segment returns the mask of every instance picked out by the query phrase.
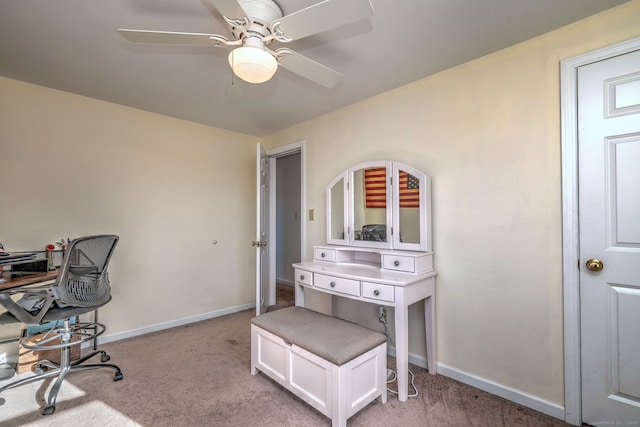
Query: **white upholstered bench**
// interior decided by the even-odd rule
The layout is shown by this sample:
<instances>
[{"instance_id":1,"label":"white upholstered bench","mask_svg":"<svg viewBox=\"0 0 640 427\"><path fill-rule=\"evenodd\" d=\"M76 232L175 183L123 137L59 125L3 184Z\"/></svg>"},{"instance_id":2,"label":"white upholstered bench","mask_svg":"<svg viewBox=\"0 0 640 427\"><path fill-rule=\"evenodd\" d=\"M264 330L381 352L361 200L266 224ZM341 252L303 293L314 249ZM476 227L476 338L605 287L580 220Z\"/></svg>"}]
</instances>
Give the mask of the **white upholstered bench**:
<instances>
[{"instance_id":1,"label":"white upholstered bench","mask_svg":"<svg viewBox=\"0 0 640 427\"><path fill-rule=\"evenodd\" d=\"M260 315L251 319L251 372L254 376L261 371L332 420L333 427L344 427L348 418L377 398L384 404L387 399L386 376L386 335L353 323L300 307L295 306Z\"/></svg>"}]
</instances>

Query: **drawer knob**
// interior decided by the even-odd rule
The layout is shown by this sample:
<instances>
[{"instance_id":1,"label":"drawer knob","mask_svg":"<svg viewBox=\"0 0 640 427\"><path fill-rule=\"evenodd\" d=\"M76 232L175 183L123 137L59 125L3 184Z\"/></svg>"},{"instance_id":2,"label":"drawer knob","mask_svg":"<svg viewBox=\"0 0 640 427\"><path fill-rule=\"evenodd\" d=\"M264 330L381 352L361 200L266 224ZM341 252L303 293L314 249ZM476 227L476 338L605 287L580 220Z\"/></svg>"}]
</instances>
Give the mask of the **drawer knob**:
<instances>
[{"instance_id":1,"label":"drawer knob","mask_svg":"<svg viewBox=\"0 0 640 427\"><path fill-rule=\"evenodd\" d=\"M331 282L330 284L330 288L331 286L332 288L336 286L336 283L335 282Z\"/></svg>"},{"instance_id":2,"label":"drawer knob","mask_svg":"<svg viewBox=\"0 0 640 427\"><path fill-rule=\"evenodd\" d=\"M379 296L380 292L379 290L374 290L373 293L375 296Z\"/></svg>"},{"instance_id":3,"label":"drawer knob","mask_svg":"<svg viewBox=\"0 0 640 427\"><path fill-rule=\"evenodd\" d=\"M325 252L321 253L321 257L324 258L325 257L325 253L323 253Z\"/></svg>"},{"instance_id":4,"label":"drawer knob","mask_svg":"<svg viewBox=\"0 0 640 427\"><path fill-rule=\"evenodd\" d=\"M304 280L305 276L304 275L300 275L300 280Z\"/></svg>"},{"instance_id":5,"label":"drawer knob","mask_svg":"<svg viewBox=\"0 0 640 427\"><path fill-rule=\"evenodd\" d=\"M395 262L394 260L394 266L396 266L396 267L400 265L400 263L397 259Z\"/></svg>"}]
</instances>

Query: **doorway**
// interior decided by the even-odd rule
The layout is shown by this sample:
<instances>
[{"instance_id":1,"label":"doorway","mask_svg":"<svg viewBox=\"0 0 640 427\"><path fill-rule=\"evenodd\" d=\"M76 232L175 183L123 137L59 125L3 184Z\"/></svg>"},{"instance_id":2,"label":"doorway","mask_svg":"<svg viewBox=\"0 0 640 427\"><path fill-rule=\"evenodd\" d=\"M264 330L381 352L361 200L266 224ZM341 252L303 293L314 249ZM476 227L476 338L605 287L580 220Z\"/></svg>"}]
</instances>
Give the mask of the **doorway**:
<instances>
[{"instance_id":1,"label":"doorway","mask_svg":"<svg viewBox=\"0 0 640 427\"><path fill-rule=\"evenodd\" d=\"M303 169L304 143L300 142L275 149L267 152L271 167L271 183L272 193L269 199L269 210L272 214L269 223L272 246L272 277L270 282L273 286L269 293L272 297L267 311L271 311L286 307L294 304L294 272L292 264L304 259L304 247L303 243L304 225Z\"/></svg>"},{"instance_id":2,"label":"doorway","mask_svg":"<svg viewBox=\"0 0 640 427\"><path fill-rule=\"evenodd\" d=\"M609 271L621 270L611 268L602 275L590 265L593 250L589 249L580 244L590 241L592 233L597 232L595 227L585 225L590 219L585 217L586 209L580 207L585 198L580 192L580 177L592 175L585 172L591 163L585 163L579 149L581 143L585 142L585 134L578 133L581 128L579 121L585 109L579 107L581 90L579 72L596 63L606 64L613 58L624 56L640 49L640 37L623 43L563 61L561 71L562 111L562 143L563 253L564 327L565 387L565 421L578 426L591 415L593 404L591 393L585 390L590 380L584 376L583 363L594 363L584 358L584 330L593 314L583 312L591 304L584 298L592 289L584 289L598 283L606 296L599 314L610 325L604 335L621 337L613 328L621 316L611 317L612 313L627 315L632 321L637 310L632 309L640 297L637 285L606 276ZM601 369L610 377L609 390L600 393L602 401L617 400L629 405L630 411L640 413L640 401L633 387L627 388L622 394L612 388L616 377L624 374L619 368L628 369L612 360L602 360ZM612 162L610 155L616 155L614 146L617 142L630 143L626 145L636 152L635 141L621 140L614 129L611 136L598 137L595 151L599 157L594 164L606 165L607 173L625 169L624 164ZM631 95L622 104L640 107L635 80L623 80L629 76L616 76L615 68L610 77L604 77L596 86L595 93L599 96L598 113L600 117L610 99L602 96L613 82L630 83ZM640 249L638 242L626 242L622 246L614 239L610 229L606 239L595 237L605 244L602 253L614 264L615 252L634 253ZM593 345L608 352L608 358L621 348L634 348L633 329L629 329L621 336L631 338L628 343L601 342ZM609 190L600 191L607 194L617 191L610 178L603 178L600 183ZM606 228L613 218L610 214L599 215L599 224ZM621 74L640 75L637 66L633 72L626 71ZM612 206L609 200L597 204ZM636 358L628 360L631 364L639 362ZM615 422L615 414L607 420ZM625 217L614 216L620 221ZM583 154L588 147L582 147Z\"/></svg>"}]
</instances>

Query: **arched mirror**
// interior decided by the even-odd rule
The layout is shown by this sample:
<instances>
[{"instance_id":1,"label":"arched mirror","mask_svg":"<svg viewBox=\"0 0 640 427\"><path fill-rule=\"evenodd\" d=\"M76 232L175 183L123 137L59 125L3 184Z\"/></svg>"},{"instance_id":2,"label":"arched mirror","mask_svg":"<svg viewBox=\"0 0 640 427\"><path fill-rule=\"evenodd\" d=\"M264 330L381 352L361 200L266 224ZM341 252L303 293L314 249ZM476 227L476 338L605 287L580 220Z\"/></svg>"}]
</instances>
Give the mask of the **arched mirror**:
<instances>
[{"instance_id":1,"label":"arched mirror","mask_svg":"<svg viewBox=\"0 0 640 427\"><path fill-rule=\"evenodd\" d=\"M385 161L376 161L359 164L349 169L333 179L327 187L327 243L350 246L423 251L431 251L430 214L430 178L419 170L401 163Z\"/></svg>"},{"instance_id":2,"label":"arched mirror","mask_svg":"<svg viewBox=\"0 0 640 427\"><path fill-rule=\"evenodd\" d=\"M393 204L393 228L395 232L393 236L393 249L424 251L430 251L430 219L431 215L430 204L430 178L420 171L407 165L395 163L393 170L394 189L397 195Z\"/></svg>"},{"instance_id":3,"label":"arched mirror","mask_svg":"<svg viewBox=\"0 0 640 427\"><path fill-rule=\"evenodd\" d=\"M332 180L327 187L326 201L327 209L327 243L331 244L348 245L349 241L347 215L348 197L347 184L348 180L346 171Z\"/></svg>"}]
</instances>

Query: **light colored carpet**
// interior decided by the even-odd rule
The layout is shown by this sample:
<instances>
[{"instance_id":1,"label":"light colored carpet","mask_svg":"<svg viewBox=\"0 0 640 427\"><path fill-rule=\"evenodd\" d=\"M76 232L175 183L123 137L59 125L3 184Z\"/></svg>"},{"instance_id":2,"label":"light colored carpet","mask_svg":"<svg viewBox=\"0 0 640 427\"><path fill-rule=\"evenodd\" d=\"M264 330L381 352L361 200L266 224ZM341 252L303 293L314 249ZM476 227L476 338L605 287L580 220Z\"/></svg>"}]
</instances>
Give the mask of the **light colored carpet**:
<instances>
[{"instance_id":1,"label":"light colored carpet","mask_svg":"<svg viewBox=\"0 0 640 427\"><path fill-rule=\"evenodd\" d=\"M294 287L290 285L282 283L276 283L276 304L272 306L268 307L267 312L272 311L278 310L295 304Z\"/></svg>"},{"instance_id":2,"label":"light colored carpet","mask_svg":"<svg viewBox=\"0 0 640 427\"><path fill-rule=\"evenodd\" d=\"M250 371L250 320L255 311L249 310L218 318L112 343L101 346L111 354L111 361L119 365L124 373L123 381L114 382L111 369L73 373L62 387L55 414L48 416L41 416L42 389L36 384L7 391L1 395L7 402L0 407L0 425L5 426L235 426L329 426L331 421L263 375L251 376ZM411 366L420 395L403 404L391 393L386 405L375 401L348 420L348 426L505 426L567 426L563 422L439 375L431 376L422 368ZM395 364L390 357L390 366Z\"/></svg>"}]
</instances>

